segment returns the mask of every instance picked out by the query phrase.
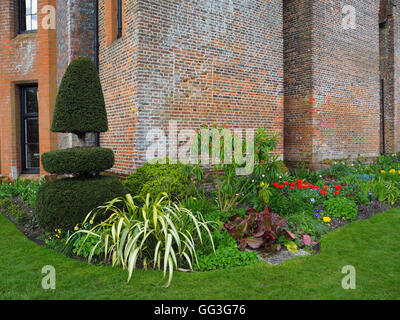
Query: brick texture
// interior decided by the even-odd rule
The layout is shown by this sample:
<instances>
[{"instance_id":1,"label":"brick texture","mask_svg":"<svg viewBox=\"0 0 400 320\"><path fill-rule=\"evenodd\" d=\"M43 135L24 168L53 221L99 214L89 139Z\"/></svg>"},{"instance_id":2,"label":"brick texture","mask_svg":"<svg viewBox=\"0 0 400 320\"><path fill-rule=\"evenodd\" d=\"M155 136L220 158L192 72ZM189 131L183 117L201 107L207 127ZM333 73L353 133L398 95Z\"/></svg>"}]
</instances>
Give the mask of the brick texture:
<instances>
[{"instance_id":1,"label":"brick texture","mask_svg":"<svg viewBox=\"0 0 400 320\"><path fill-rule=\"evenodd\" d=\"M387 0L350 0L346 1L318 0L123 0L123 36L117 39L116 0L99 0L99 72L105 96L110 130L100 136L100 145L114 149L116 161L111 173L128 174L144 163L146 150L151 142L146 142L146 135L151 129L159 128L168 133L169 120L176 120L179 129L199 129L202 124L223 124L235 128L255 128L261 126L280 132L282 136L277 152L288 162L306 161L314 165L326 159L365 157L374 157L384 150L390 152L400 152L399 108L400 96L400 7ZM73 146L79 143L71 134L53 134L49 131L57 89L68 64L79 55L95 59L95 15L94 0L39 0L39 10L48 3L57 7L57 31L39 29L37 33L17 35L17 1L1 0L0 5L0 145L1 173L9 177L20 171L19 119L18 84L39 83L40 152ZM353 6L356 14L356 29L342 28L343 5Z\"/></svg>"},{"instance_id":2,"label":"brick texture","mask_svg":"<svg viewBox=\"0 0 400 320\"><path fill-rule=\"evenodd\" d=\"M2 0L0 4L0 102L1 110L0 114L1 150L1 174L14 177L21 172L19 107L18 92L18 85L22 84L37 83L39 90L39 126L40 154L56 148L56 136L49 131L51 117L56 95L56 30L47 30L42 28L40 23L38 33L18 34L18 28L17 1L9 0ZM56 6L55 0L38 0L38 22L42 19L41 9L47 5ZM42 168L40 173L45 173Z\"/></svg>"},{"instance_id":3,"label":"brick texture","mask_svg":"<svg viewBox=\"0 0 400 320\"><path fill-rule=\"evenodd\" d=\"M345 3L354 7L356 15L356 29L346 29L341 26L344 15L342 11L344 3L340 1L284 1L285 75L285 159L289 161L305 160L314 163L327 159L344 158L361 156L374 157L380 153L380 36L379 29L380 1L366 1L350 0ZM388 118L394 119L393 112Z\"/></svg>"},{"instance_id":4,"label":"brick texture","mask_svg":"<svg viewBox=\"0 0 400 320\"><path fill-rule=\"evenodd\" d=\"M106 99L111 130L102 136L102 146L114 148L116 156L115 171L128 173L143 162L146 149L146 135L150 129L157 127L167 132L169 120L176 120L179 128L199 129L202 123L217 123L239 128L254 128L261 126L283 133L283 64L282 1L234 1L222 0L192 1L188 0L160 1L123 1L124 21L124 36L108 44L107 30L112 30L107 25L107 8L104 0L100 4L100 72ZM283 142L277 152L283 155Z\"/></svg>"}]
</instances>

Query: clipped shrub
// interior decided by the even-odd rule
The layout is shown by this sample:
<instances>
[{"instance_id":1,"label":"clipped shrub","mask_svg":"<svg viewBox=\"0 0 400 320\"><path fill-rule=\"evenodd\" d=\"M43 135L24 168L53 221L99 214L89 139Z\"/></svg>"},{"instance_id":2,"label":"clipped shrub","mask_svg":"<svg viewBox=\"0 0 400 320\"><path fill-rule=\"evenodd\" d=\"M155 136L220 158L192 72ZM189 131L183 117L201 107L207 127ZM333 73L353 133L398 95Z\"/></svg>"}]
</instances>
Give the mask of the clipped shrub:
<instances>
[{"instance_id":1,"label":"clipped shrub","mask_svg":"<svg viewBox=\"0 0 400 320\"><path fill-rule=\"evenodd\" d=\"M48 152L42 155L42 163L45 170L50 173L57 174L63 174L88 175L94 173L99 173L113 167L114 163L114 154L112 150L98 147L77 147L73 148Z\"/></svg>"},{"instance_id":2,"label":"clipped shrub","mask_svg":"<svg viewBox=\"0 0 400 320\"><path fill-rule=\"evenodd\" d=\"M78 58L70 63L64 75L58 91L52 125L51 131L56 132L69 132L74 133L80 136L88 132L106 132L108 129L108 124L104 98L99 77L95 66L89 58Z\"/></svg>"},{"instance_id":3,"label":"clipped shrub","mask_svg":"<svg viewBox=\"0 0 400 320\"><path fill-rule=\"evenodd\" d=\"M156 164L147 163L143 166L139 168L124 181L124 185L128 192L134 195L140 195L144 198L149 193L154 197L158 195L161 192L165 192L169 195L171 199L178 200L182 200L187 196L193 195L195 191L192 187L191 181L183 172L184 165L179 163L177 164L168 164L168 162L165 164L156 163Z\"/></svg>"},{"instance_id":4,"label":"clipped shrub","mask_svg":"<svg viewBox=\"0 0 400 320\"><path fill-rule=\"evenodd\" d=\"M347 198L332 198L324 202L325 212L328 216L335 218L342 218L346 220L354 220L357 216L358 212L358 208L355 202Z\"/></svg>"},{"instance_id":5,"label":"clipped shrub","mask_svg":"<svg viewBox=\"0 0 400 320\"><path fill-rule=\"evenodd\" d=\"M72 230L75 225L82 222L90 211L106 202L118 197L126 195L126 191L119 180L115 177L107 176L101 176L92 179L69 178L50 181L40 186L37 196L36 211L39 224L45 231L51 231L55 229ZM100 217L105 219L108 217Z\"/></svg>"}]
</instances>

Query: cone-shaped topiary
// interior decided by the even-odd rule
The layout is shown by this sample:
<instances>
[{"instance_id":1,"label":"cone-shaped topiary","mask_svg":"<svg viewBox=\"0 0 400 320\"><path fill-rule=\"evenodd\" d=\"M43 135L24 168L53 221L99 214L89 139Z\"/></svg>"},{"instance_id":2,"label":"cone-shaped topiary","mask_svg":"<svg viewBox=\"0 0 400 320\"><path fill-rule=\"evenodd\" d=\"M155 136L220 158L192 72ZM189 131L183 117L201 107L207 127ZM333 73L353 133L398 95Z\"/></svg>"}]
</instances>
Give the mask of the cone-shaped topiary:
<instances>
[{"instance_id":1,"label":"cone-shaped topiary","mask_svg":"<svg viewBox=\"0 0 400 320\"><path fill-rule=\"evenodd\" d=\"M70 63L65 73L61 83L57 97L56 102L51 131L56 132L68 132L76 134L81 137L88 132L106 132L108 128L107 116L105 106L105 102L99 77L95 66L89 58L78 58Z\"/></svg>"}]
</instances>

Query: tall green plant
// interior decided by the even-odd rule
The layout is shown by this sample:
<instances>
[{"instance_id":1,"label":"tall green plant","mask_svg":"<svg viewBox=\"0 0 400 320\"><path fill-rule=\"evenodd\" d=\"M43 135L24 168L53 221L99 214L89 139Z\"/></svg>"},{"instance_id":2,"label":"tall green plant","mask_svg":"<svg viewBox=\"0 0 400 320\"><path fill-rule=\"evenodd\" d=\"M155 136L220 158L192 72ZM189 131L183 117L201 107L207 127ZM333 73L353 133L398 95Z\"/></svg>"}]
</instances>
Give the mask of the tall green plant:
<instances>
[{"instance_id":1,"label":"tall green plant","mask_svg":"<svg viewBox=\"0 0 400 320\"><path fill-rule=\"evenodd\" d=\"M207 234L214 248L212 236L208 227L210 223L205 221L197 212L197 219L191 211L170 201L166 193L162 193L152 201L149 195L143 200L144 204L140 207L136 205L134 198L129 193L125 197L117 198L89 213L83 224L93 222L98 215L109 215L109 218L98 224L89 230L79 230L68 239L67 243L76 235L80 233L87 234L82 244L91 236L98 239L88 257L90 263L94 254L99 247L104 254L105 261L110 261L113 266L120 266L128 271L128 283L140 259L145 269L149 266L163 270L164 279L169 274L167 286L171 283L174 270L180 270L186 265L192 271L194 264L198 265L196 248L203 243L203 235Z\"/></svg>"}]
</instances>

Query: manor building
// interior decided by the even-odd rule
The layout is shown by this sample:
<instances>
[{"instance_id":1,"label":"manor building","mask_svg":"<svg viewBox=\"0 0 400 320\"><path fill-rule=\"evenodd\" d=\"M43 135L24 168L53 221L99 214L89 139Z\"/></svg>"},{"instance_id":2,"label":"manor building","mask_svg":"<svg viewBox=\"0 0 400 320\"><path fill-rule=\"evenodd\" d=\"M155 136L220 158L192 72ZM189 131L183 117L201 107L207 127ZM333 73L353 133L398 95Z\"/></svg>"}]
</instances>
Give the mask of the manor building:
<instances>
[{"instance_id":1,"label":"manor building","mask_svg":"<svg viewBox=\"0 0 400 320\"><path fill-rule=\"evenodd\" d=\"M69 63L79 56L90 57L98 67L107 107L109 131L93 137L93 142L112 149L115 154L114 174L128 175L145 161L147 132L153 128L168 129L169 120L176 120L179 128L197 129L204 123L220 123L235 128L265 127L282 134L277 153L288 163L303 161L315 165L327 159L366 157L374 158L381 153L400 152L399 108L400 101L400 0L115 0L0 0L0 176L46 175L40 163L40 155L46 151L74 146L77 140L73 135L51 133L50 128L58 86Z\"/></svg>"}]
</instances>

